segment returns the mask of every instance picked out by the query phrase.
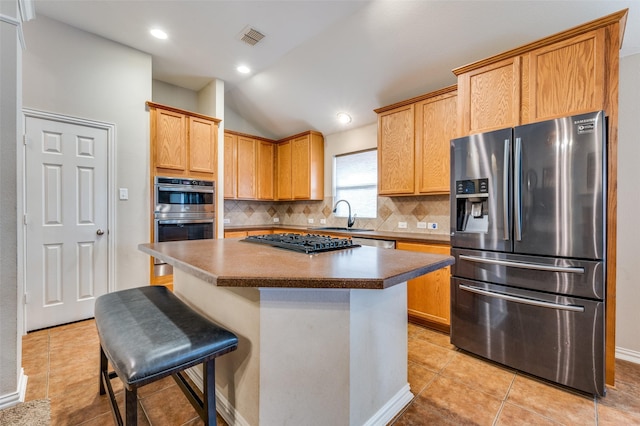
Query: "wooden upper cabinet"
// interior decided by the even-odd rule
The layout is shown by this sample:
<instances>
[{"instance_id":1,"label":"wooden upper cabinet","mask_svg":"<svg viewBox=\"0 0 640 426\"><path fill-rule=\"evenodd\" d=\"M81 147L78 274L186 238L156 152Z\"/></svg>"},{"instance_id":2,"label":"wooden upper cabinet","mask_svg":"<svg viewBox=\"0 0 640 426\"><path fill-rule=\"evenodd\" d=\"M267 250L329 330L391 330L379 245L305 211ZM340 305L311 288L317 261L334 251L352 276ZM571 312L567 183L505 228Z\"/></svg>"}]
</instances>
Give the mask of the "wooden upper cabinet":
<instances>
[{"instance_id":1,"label":"wooden upper cabinet","mask_svg":"<svg viewBox=\"0 0 640 426\"><path fill-rule=\"evenodd\" d=\"M236 150L237 136L226 132L225 131L224 138L224 198L228 198L232 199L236 197L237 178L236 176L237 154Z\"/></svg>"},{"instance_id":2,"label":"wooden upper cabinet","mask_svg":"<svg viewBox=\"0 0 640 426\"><path fill-rule=\"evenodd\" d=\"M322 200L324 196L324 140L321 133L310 131L292 137L278 143L277 154L277 196L279 200L293 199L298 200Z\"/></svg>"},{"instance_id":3,"label":"wooden upper cabinet","mask_svg":"<svg viewBox=\"0 0 640 426\"><path fill-rule=\"evenodd\" d=\"M291 140L279 143L276 147L276 169L277 173L276 182L277 189L276 197L280 200L287 200L292 199L292 190L291 181L292 177L291 148Z\"/></svg>"},{"instance_id":4,"label":"wooden upper cabinet","mask_svg":"<svg viewBox=\"0 0 640 426\"><path fill-rule=\"evenodd\" d=\"M424 100L415 105L416 121L416 171L417 191L422 194L446 194L450 192L450 140L456 136L457 130L457 95L455 91Z\"/></svg>"},{"instance_id":5,"label":"wooden upper cabinet","mask_svg":"<svg viewBox=\"0 0 640 426\"><path fill-rule=\"evenodd\" d=\"M608 116L617 111L617 86L618 60L621 36L627 11L624 10L486 59L452 70L458 77L458 91L459 136L482 132L604 109Z\"/></svg>"},{"instance_id":6,"label":"wooden upper cabinet","mask_svg":"<svg viewBox=\"0 0 640 426\"><path fill-rule=\"evenodd\" d=\"M189 171L195 173L202 173L211 174L215 179L217 167L217 141L218 125L210 120L206 120L196 117L189 117Z\"/></svg>"},{"instance_id":7,"label":"wooden upper cabinet","mask_svg":"<svg viewBox=\"0 0 640 426\"><path fill-rule=\"evenodd\" d=\"M450 193L450 140L457 135L457 95L456 86L450 86L440 90L375 110L378 114L378 191L380 195L401 195L446 194Z\"/></svg>"},{"instance_id":8,"label":"wooden upper cabinet","mask_svg":"<svg viewBox=\"0 0 640 426\"><path fill-rule=\"evenodd\" d=\"M473 70L458 76L458 105L459 131L461 135L476 133L520 125L521 61L520 57L514 57Z\"/></svg>"},{"instance_id":9,"label":"wooden upper cabinet","mask_svg":"<svg viewBox=\"0 0 640 426\"><path fill-rule=\"evenodd\" d=\"M603 108L605 95L605 29L601 28L573 38L537 49L528 54L529 82L529 116L527 121L533 122L557 117L589 112Z\"/></svg>"},{"instance_id":10,"label":"wooden upper cabinet","mask_svg":"<svg viewBox=\"0 0 640 426\"><path fill-rule=\"evenodd\" d=\"M154 109L152 112L152 121L155 117L155 124L152 124L152 135L155 135L155 167L165 169L174 170L180 174L185 174L187 167L186 155L187 149L187 129L186 124L187 118L185 114L175 112L161 109Z\"/></svg>"},{"instance_id":11,"label":"wooden upper cabinet","mask_svg":"<svg viewBox=\"0 0 640 426\"><path fill-rule=\"evenodd\" d=\"M242 199L257 199L257 147L256 140L247 137L239 136L237 139L237 164L236 168L237 172L237 198Z\"/></svg>"},{"instance_id":12,"label":"wooden upper cabinet","mask_svg":"<svg viewBox=\"0 0 640 426\"><path fill-rule=\"evenodd\" d=\"M274 178L275 142L270 140L233 131L225 131L224 158L224 173L225 179L224 198L229 199L275 200Z\"/></svg>"},{"instance_id":13,"label":"wooden upper cabinet","mask_svg":"<svg viewBox=\"0 0 640 426\"><path fill-rule=\"evenodd\" d=\"M219 119L151 102L147 102L150 111L151 161L151 176L164 176L191 177L203 179L215 180L217 176L217 138Z\"/></svg>"},{"instance_id":14,"label":"wooden upper cabinet","mask_svg":"<svg viewBox=\"0 0 640 426\"><path fill-rule=\"evenodd\" d=\"M322 200L324 196L324 140L321 133L313 131L305 132L276 142L272 140L231 131L225 131L225 188L224 197L228 199L283 200Z\"/></svg>"},{"instance_id":15,"label":"wooden upper cabinet","mask_svg":"<svg viewBox=\"0 0 640 426\"><path fill-rule=\"evenodd\" d=\"M391 195L414 194L415 172L414 167L415 157L414 104L409 104L387 111L379 113L378 118L378 194L383 195Z\"/></svg>"},{"instance_id":16,"label":"wooden upper cabinet","mask_svg":"<svg viewBox=\"0 0 640 426\"><path fill-rule=\"evenodd\" d=\"M263 200L275 200L274 179L275 148L273 143L264 141L257 141L257 162L258 166L257 177L257 198Z\"/></svg>"}]
</instances>

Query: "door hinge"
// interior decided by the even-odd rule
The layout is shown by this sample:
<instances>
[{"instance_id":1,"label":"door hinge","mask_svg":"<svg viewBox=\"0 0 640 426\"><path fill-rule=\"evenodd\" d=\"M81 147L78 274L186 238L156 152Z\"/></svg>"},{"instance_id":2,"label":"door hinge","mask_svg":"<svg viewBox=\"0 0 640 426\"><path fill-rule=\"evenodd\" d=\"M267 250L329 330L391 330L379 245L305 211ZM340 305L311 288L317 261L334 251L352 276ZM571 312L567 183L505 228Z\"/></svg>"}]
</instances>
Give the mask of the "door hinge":
<instances>
[{"instance_id":1,"label":"door hinge","mask_svg":"<svg viewBox=\"0 0 640 426\"><path fill-rule=\"evenodd\" d=\"M23 225L27 225L27 214L24 214L23 217Z\"/></svg>"},{"instance_id":2,"label":"door hinge","mask_svg":"<svg viewBox=\"0 0 640 426\"><path fill-rule=\"evenodd\" d=\"M26 291L23 296L23 301L25 305L28 304L28 294Z\"/></svg>"},{"instance_id":3,"label":"door hinge","mask_svg":"<svg viewBox=\"0 0 640 426\"><path fill-rule=\"evenodd\" d=\"M26 147L27 143L27 135L25 134L23 134L23 145L25 145Z\"/></svg>"}]
</instances>

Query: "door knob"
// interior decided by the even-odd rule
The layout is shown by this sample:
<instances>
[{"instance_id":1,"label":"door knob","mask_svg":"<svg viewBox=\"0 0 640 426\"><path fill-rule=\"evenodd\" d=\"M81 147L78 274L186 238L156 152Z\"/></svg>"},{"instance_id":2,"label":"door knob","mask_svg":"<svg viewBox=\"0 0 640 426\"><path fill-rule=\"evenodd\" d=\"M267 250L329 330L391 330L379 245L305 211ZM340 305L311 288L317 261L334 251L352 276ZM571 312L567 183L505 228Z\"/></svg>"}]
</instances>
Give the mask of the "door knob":
<instances>
[{"instance_id":1,"label":"door knob","mask_svg":"<svg viewBox=\"0 0 640 426\"><path fill-rule=\"evenodd\" d=\"M100 229L99 228L96 232L96 234L100 236L104 234L104 231Z\"/></svg>"}]
</instances>

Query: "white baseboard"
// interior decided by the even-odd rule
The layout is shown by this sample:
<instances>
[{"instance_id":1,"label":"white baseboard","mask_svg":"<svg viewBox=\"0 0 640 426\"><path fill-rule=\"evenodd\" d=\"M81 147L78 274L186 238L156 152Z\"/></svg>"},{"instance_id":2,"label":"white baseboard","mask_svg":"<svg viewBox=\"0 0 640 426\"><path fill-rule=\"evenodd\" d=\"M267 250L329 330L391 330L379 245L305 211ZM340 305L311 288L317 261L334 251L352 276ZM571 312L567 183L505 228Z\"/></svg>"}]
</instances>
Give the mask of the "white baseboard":
<instances>
[{"instance_id":1,"label":"white baseboard","mask_svg":"<svg viewBox=\"0 0 640 426\"><path fill-rule=\"evenodd\" d=\"M388 424L414 397L410 390L408 383L397 393L362 426L383 426ZM221 417L231 426L250 426L250 424L242 417L222 394L216 391L216 408ZM202 391L203 376L201 368L192 367L186 370L187 374L196 385Z\"/></svg>"},{"instance_id":2,"label":"white baseboard","mask_svg":"<svg viewBox=\"0 0 640 426\"><path fill-rule=\"evenodd\" d=\"M365 421L364 426L383 426L388 424L414 397L410 390L409 384L408 383L398 392L366 422Z\"/></svg>"},{"instance_id":3,"label":"white baseboard","mask_svg":"<svg viewBox=\"0 0 640 426\"><path fill-rule=\"evenodd\" d=\"M250 426L250 424L242 417L222 394L216 390L216 410L229 426ZM186 373L201 391L203 391L203 378L201 364L200 366L187 369Z\"/></svg>"},{"instance_id":4,"label":"white baseboard","mask_svg":"<svg viewBox=\"0 0 640 426\"><path fill-rule=\"evenodd\" d=\"M627 349L619 347L616 347L615 354L616 359L620 359L638 364L640 364L640 352Z\"/></svg>"},{"instance_id":5,"label":"white baseboard","mask_svg":"<svg viewBox=\"0 0 640 426\"><path fill-rule=\"evenodd\" d=\"M11 393L0 396L0 410L16 405L24 401L26 392L27 384L28 377L24 375L24 370L21 368L19 373L18 384L16 392Z\"/></svg>"}]
</instances>

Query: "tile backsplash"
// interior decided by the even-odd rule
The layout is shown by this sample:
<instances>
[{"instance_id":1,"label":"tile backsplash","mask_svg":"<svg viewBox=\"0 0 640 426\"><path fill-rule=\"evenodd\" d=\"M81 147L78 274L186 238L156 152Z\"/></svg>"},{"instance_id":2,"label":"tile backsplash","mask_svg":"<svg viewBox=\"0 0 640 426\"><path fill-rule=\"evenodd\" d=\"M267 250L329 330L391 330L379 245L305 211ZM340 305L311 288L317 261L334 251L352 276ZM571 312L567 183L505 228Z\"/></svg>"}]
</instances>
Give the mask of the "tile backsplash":
<instances>
[{"instance_id":1,"label":"tile backsplash","mask_svg":"<svg viewBox=\"0 0 640 426\"><path fill-rule=\"evenodd\" d=\"M380 231L409 232L439 234L448 234L450 221L449 212L449 195L439 196L378 197L378 217L373 219L356 217L355 228L369 228ZM305 226L311 227L322 226L346 226L347 219L343 217L335 217L332 212L334 197L326 197L321 201L298 201L284 202L225 200L224 205L224 218L230 221L224 226L233 226L274 225L274 217L279 219L278 225ZM431 223L437 224L437 229L418 228L418 222ZM407 228L399 228L399 222L406 222ZM320 219L325 219L327 224L321 224ZM309 223L309 219L313 219L313 223Z\"/></svg>"}]
</instances>

